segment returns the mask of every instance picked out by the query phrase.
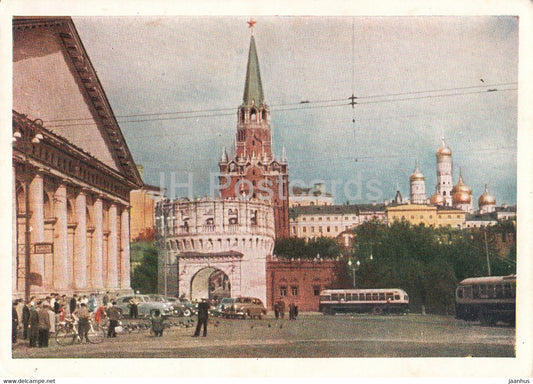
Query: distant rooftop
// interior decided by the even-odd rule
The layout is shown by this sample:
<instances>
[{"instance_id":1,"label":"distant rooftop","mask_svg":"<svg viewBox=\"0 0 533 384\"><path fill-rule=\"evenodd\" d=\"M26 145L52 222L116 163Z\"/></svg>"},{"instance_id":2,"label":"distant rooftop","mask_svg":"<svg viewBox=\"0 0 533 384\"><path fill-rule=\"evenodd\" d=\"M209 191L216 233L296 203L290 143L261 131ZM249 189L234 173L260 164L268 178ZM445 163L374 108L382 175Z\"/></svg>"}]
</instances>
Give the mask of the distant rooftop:
<instances>
[{"instance_id":1,"label":"distant rooftop","mask_svg":"<svg viewBox=\"0 0 533 384\"><path fill-rule=\"evenodd\" d=\"M289 210L296 215L317 215L321 214L328 215L338 214L339 215L350 214L354 214L358 215L365 212L382 212L386 209L384 204L362 204L360 205L333 205L325 206L327 205L318 206L320 205L310 206L302 206L294 207Z\"/></svg>"}]
</instances>

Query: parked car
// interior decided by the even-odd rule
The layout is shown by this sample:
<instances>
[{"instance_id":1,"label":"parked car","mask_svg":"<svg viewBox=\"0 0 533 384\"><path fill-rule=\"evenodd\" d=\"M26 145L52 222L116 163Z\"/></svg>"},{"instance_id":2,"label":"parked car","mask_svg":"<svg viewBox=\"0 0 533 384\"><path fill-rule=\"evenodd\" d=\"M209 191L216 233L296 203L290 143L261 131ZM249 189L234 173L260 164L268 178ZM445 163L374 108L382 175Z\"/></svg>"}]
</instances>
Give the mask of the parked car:
<instances>
[{"instance_id":1,"label":"parked car","mask_svg":"<svg viewBox=\"0 0 533 384\"><path fill-rule=\"evenodd\" d=\"M216 305L211 311L214 316L226 316L226 315L228 311L234 303L235 302L235 298L222 298L219 304Z\"/></svg>"},{"instance_id":2,"label":"parked car","mask_svg":"<svg viewBox=\"0 0 533 384\"><path fill-rule=\"evenodd\" d=\"M252 297L237 297L234 301L230 308L225 312L231 317L240 317L245 318L247 317L252 318L256 317L261 319L263 315L266 315L267 311L264 305L260 299Z\"/></svg>"},{"instance_id":3,"label":"parked car","mask_svg":"<svg viewBox=\"0 0 533 384\"><path fill-rule=\"evenodd\" d=\"M157 309L163 315L172 315L172 306L168 303L153 300L147 295L138 294L136 295L130 295L122 296L118 297L116 301L119 312L124 316L129 316L130 310L130 306L129 302L133 297L137 298L138 302L138 317L145 317L152 316Z\"/></svg>"},{"instance_id":4,"label":"parked car","mask_svg":"<svg viewBox=\"0 0 533 384\"><path fill-rule=\"evenodd\" d=\"M194 303L187 300L174 297L170 296L163 296L165 300L167 300L172 306L174 310L175 315L189 317L197 313L197 309Z\"/></svg>"}]
</instances>

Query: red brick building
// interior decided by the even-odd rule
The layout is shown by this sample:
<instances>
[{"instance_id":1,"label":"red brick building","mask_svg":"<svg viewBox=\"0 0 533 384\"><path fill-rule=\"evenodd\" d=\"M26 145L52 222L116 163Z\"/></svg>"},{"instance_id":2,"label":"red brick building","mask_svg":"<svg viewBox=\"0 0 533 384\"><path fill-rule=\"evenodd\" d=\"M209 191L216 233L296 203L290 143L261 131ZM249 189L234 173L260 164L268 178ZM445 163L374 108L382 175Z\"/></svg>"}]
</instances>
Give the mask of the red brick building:
<instances>
[{"instance_id":1,"label":"red brick building","mask_svg":"<svg viewBox=\"0 0 533 384\"><path fill-rule=\"evenodd\" d=\"M221 193L222 198L238 198L270 200L274 209L275 225L277 238L285 238L289 236L288 166L284 152L280 160L276 159L272 152L272 143L270 121L270 108L265 104L254 37L251 36L248 62L243 102L238 110L238 124L233 158L229 159L224 148L219 165L221 175L220 179Z\"/></svg>"},{"instance_id":2,"label":"red brick building","mask_svg":"<svg viewBox=\"0 0 533 384\"><path fill-rule=\"evenodd\" d=\"M321 290L331 288L340 288L349 286L349 279L344 261L315 259L316 260L294 260L280 259L273 257L267 260L266 270L267 274L267 307L273 310L273 305L280 300L284 301L286 309L291 302L298 306L299 311L318 311L319 301L319 294Z\"/></svg>"}]
</instances>

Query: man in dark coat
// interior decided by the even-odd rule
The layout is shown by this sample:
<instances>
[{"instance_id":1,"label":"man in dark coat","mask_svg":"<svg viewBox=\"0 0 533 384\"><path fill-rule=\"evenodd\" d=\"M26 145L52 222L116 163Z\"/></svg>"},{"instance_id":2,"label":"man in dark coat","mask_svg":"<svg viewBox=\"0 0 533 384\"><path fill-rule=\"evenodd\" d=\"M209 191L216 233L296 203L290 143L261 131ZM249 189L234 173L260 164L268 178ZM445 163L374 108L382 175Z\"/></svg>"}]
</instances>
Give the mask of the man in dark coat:
<instances>
[{"instance_id":1,"label":"man in dark coat","mask_svg":"<svg viewBox=\"0 0 533 384\"><path fill-rule=\"evenodd\" d=\"M39 314L38 316L37 310L33 304L29 310L30 311L29 320L29 346L32 347L36 347L39 334Z\"/></svg>"},{"instance_id":2,"label":"man in dark coat","mask_svg":"<svg viewBox=\"0 0 533 384\"><path fill-rule=\"evenodd\" d=\"M14 301L13 303L12 310L12 342L14 345L17 341L17 335L19 322L18 315L16 308L18 301Z\"/></svg>"},{"instance_id":3,"label":"man in dark coat","mask_svg":"<svg viewBox=\"0 0 533 384\"><path fill-rule=\"evenodd\" d=\"M109 326L108 330L107 335L108 338L112 337L116 337L116 333L115 329L121 317L115 301L113 301L110 306L107 310L107 315L109 319Z\"/></svg>"},{"instance_id":4,"label":"man in dark coat","mask_svg":"<svg viewBox=\"0 0 533 384\"><path fill-rule=\"evenodd\" d=\"M74 313L74 312L77 308L77 296L75 293L71 299L70 298L69 306L70 314Z\"/></svg>"},{"instance_id":5,"label":"man in dark coat","mask_svg":"<svg viewBox=\"0 0 533 384\"><path fill-rule=\"evenodd\" d=\"M49 312L50 306L46 303L42 303L40 308L37 310L38 316L38 343L39 347L48 347L49 340L50 334L50 317Z\"/></svg>"},{"instance_id":6,"label":"man in dark coat","mask_svg":"<svg viewBox=\"0 0 533 384\"><path fill-rule=\"evenodd\" d=\"M202 325L203 325L203 337L206 337L207 333L207 325L209 308L209 304L206 299L202 299L198 306L198 320L196 330L193 336L193 337L197 337L199 336Z\"/></svg>"},{"instance_id":7,"label":"man in dark coat","mask_svg":"<svg viewBox=\"0 0 533 384\"><path fill-rule=\"evenodd\" d=\"M30 320L30 314L29 303L30 302L26 301L22 310L22 316L23 334L23 338L25 341L28 337L28 327Z\"/></svg>"}]
</instances>

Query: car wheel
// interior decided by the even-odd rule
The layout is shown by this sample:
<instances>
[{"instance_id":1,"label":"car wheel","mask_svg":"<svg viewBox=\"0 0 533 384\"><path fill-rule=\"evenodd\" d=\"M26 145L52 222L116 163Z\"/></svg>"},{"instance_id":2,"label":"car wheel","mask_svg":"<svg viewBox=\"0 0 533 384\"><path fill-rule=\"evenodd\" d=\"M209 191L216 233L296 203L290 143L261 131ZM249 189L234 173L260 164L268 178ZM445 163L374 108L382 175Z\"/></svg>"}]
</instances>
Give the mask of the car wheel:
<instances>
[{"instance_id":1,"label":"car wheel","mask_svg":"<svg viewBox=\"0 0 533 384\"><path fill-rule=\"evenodd\" d=\"M383 311L382 307L378 306L374 306L376 307L373 307L372 313L375 315L380 315L384 312Z\"/></svg>"},{"instance_id":2,"label":"car wheel","mask_svg":"<svg viewBox=\"0 0 533 384\"><path fill-rule=\"evenodd\" d=\"M183 315L186 317L190 317L192 314L191 310L187 308L184 310L183 311Z\"/></svg>"}]
</instances>

